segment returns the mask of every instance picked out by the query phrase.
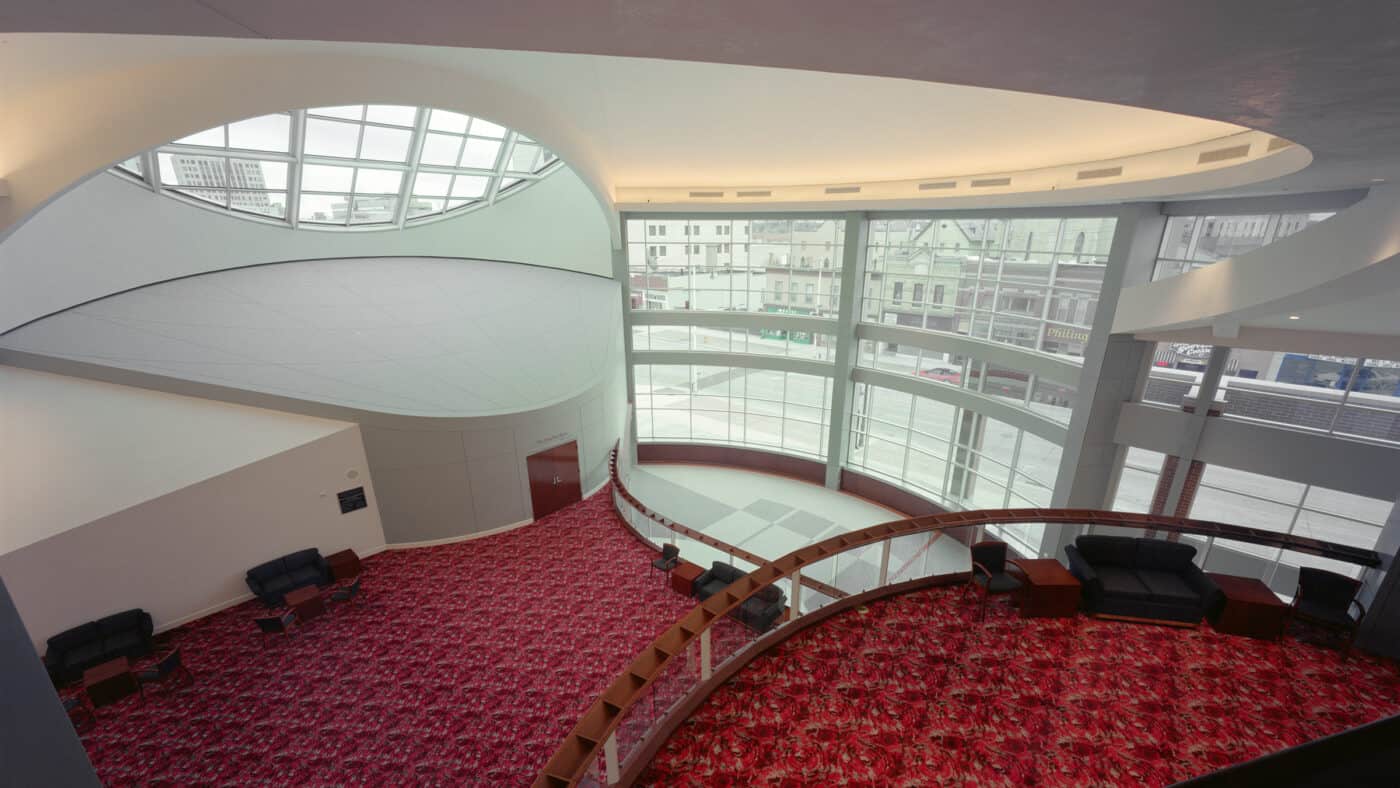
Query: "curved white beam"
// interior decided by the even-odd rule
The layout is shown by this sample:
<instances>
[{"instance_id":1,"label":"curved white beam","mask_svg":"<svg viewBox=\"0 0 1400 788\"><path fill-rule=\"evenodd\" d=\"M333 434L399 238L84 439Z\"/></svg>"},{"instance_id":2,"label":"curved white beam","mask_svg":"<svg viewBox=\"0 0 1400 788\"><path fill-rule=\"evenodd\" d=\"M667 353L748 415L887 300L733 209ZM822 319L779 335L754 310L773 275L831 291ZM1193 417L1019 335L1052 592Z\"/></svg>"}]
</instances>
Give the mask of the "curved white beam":
<instances>
[{"instance_id":1,"label":"curved white beam","mask_svg":"<svg viewBox=\"0 0 1400 788\"><path fill-rule=\"evenodd\" d=\"M1365 199L1327 220L1267 246L1179 276L1125 289L1121 296L1112 332L1146 334L1206 328L1228 340L1255 321L1341 304L1400 289L1400 188L1387 185L1374 188Z\"/></svg>"}]
</instances>

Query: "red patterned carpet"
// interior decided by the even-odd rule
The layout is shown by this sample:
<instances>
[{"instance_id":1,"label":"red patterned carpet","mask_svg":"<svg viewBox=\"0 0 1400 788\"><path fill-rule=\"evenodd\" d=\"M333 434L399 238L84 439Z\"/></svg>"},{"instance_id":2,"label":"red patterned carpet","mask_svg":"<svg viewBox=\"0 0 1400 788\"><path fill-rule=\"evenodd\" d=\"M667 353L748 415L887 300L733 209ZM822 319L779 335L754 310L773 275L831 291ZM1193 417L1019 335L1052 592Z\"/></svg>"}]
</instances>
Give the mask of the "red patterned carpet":
<instances>
[{"instance_id":1,"label":"red patterned carpet","mask_svg":"<svg viewBox=\"0 0 1400 788\"><path fill-rule=\"evenodd\" d=\"M509 533L451 545L383 553L367 560L360 601L339 605L291 637L277 636L264 648L251 618L265 610L255 601L187 625L172 633L197 681L187 689L148 688L145 704L134 697L98 711L99 722L82 737L98 775L106 785L527 785L593 698L642 647L691 607L650 570L651 554L615 519L606 490L584 502Z\"/></svg>"},{"instance_id":2,"label":"red patterned carpet","mask_svg":"<svg viewBox=\"0 0 1400 788\"><path fill-rule=\"evenodd\" d=\"M666 743L642 778L645 785L840 785L1075 786L1164 785L1400 712L1400 673L1395 665L1358 654L1343 662L1338 652L1288 638L1276 644L1220 634L1207 627L1191 630L1093 620L1021 619L997 601L981 626L972 608L959 604L960 588L938 588L873 603L809 629L757 659L717 691Z\"/></svg>"}]
</instances>

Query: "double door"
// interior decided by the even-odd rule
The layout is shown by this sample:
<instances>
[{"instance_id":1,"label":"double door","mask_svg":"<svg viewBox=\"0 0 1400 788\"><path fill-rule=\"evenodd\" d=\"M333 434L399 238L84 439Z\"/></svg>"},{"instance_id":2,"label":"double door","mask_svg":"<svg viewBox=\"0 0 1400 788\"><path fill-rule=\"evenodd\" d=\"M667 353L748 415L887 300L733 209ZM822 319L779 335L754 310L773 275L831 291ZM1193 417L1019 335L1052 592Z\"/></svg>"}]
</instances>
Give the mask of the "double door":
<instances>
[{"instance_id":1,"label":"double door","mask_svg":"<svg viewBox=\"0 0 1400 788\"><path fill-rule=\"evenodd\" d=\"M581 500L581 482L577 441L573 441L527 456L527 465L532 503L533 517L537 520L551 513Z\"/></svg>"}]
</instances>

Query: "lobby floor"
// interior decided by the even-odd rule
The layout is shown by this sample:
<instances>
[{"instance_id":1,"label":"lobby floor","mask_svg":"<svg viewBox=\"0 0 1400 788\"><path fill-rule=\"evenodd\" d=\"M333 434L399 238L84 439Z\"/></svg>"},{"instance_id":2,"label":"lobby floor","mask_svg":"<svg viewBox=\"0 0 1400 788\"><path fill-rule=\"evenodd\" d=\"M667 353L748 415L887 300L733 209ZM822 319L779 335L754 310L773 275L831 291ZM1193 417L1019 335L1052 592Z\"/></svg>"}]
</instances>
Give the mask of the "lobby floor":
<instances>
[{"instance_id":1,"label":"lobby floor","mask_svg":"<svg viewBox=\"0 0 1400 788\"><path fill-rule=\"evenodd\" d=\"M805 546L844 533L903 518L901 514L858 497L799 480L758 472L702 465L650 463L635 466L626 482L630 492L647 506L677 522L727 544L748 551L770 561ZM969 552L955 539L931 534L908 538L893 546L888 572L891 580L968 570ZM882 556L878 545L842 554L804 570L804 575L854 594L877 584ZM680 537L681 557L705 568L716 560L730 562L729 555L696 541ZM824 601L809 593L804 609ZM734 559L733 563L749 570L750 565Z\"/></svg>"}]
</instances>

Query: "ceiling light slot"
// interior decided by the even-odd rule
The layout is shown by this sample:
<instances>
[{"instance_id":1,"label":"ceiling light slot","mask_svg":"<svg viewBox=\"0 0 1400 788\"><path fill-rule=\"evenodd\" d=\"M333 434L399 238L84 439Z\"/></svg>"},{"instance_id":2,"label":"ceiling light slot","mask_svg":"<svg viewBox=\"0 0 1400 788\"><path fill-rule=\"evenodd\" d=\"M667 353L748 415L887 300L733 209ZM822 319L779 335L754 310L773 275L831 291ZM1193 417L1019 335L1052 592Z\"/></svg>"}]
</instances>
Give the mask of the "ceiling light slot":
<instances>
[{"instance_id":1,"label":"ceiling light slot","mask_svg":"<svg viewBox=\"0 0 1400 788\"><path fill-rule=\"evenodd\" d=\"M1012 179L1009 177L999 177L997 178L991 178L975 179L971 181L970 185L974 188L996 187L1003 186L1010 186Z\"/></svg>"},{"instance_id":2,"label":"ceiling light slot","mask_svg":"<svg viewBox=\"0 0 1400 788\"><path fill-rule=\"evenodd\" d=\"M931 182L921 183L917 186L919 190L940 190L957 188L957 181L941 181L939 182Z\"/></svg>"},{"instance_id":3,"label":"ceiling light slot","mask_svg":"<svg viewBox=\"0 0 1400 788\"><path fill-rule=\"evenodd\" d=\"M1240 145L1203 152L1198 157L1198 165L1213 163L1233 159L1247 157L1251 148L1249 144Z\"/></svg>"},{"instance_id":4,"label":"ceiling light slot","mask_svg":"<svg viewBox=\"0 0 1400 788\"><path fill-rule=\"evenodd\" d=\"M725 196L723 191L689 191L689 197L694 198L721 198Z\"/></svg>"},{"instance_id":5,"label":"ceiling light slot","mask_svg":"<svg viewBox=\"0 0 1400 788\"><path fill-rule=\"evenodd\" d=\"M1116 166L1079 171L1077 174L1077 180L1087 180L1117 177L1122 175L1123 171L1123 166Z\"/></svg>"},{"instance_id":6,"label":"ceiling light slot","mask_svg":"<svg viewBox=\"0 0 1400 788\"><path fill-rule=\"evenodd\" d=\"M741 198L750 197L768 197L772 196L772 190L742 190L736 192L736 196Z\"/></svg>"},{"instance_id":7,"label":"ceiling light slot","mask_svg":"<svg viewBox=\"0 0 1400 788\"><path fill-rule=\"evenodd\" d=\"M829 186L824 189L826 194L849 194L858 193L862 190L860 186Z\"/></svg>"}]
</instances>

